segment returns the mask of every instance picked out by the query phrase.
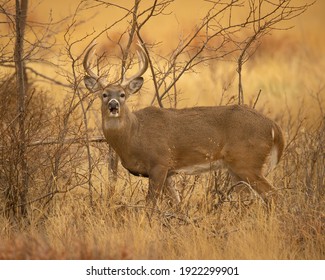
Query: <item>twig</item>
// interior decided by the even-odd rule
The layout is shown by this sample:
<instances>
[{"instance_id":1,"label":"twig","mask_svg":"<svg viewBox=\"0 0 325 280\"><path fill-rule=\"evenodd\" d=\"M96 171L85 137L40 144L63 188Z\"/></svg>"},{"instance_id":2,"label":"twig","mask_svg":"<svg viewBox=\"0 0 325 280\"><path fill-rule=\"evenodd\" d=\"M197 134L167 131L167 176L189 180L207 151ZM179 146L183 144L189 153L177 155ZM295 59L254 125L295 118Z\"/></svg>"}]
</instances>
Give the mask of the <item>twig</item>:
<instances>
[{"instance_id":1,"label":"twig","mask_svg":"<svg viewBox=\"0 0 325 280\"><path fill-rule=\"evenodd\" d=\"M257 103L261 93L261 89L260 89L257 96L253 105L253 109L255 109Z\"/></svg>"}]
</instances>

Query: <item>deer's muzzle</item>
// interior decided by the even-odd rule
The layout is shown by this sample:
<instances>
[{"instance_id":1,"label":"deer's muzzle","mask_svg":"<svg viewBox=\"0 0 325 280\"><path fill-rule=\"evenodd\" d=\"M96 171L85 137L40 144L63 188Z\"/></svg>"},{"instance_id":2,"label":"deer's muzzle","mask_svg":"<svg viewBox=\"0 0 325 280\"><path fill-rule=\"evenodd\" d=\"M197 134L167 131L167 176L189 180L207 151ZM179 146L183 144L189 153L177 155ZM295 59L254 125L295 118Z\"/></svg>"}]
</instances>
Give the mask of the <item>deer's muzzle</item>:
<instances>
[{"instance_id":1,"label":"deer's muzzle","mask_svg":"<svg viewBox=\"0 0 325 280\"><path fill-rule=\"evenodd\" d=\"M119 116L119 112L120 106L119 102L115 99L111 99L113 100L110 100L108 104L108 108L110 113L110 115L115 117Z\"/></svg>"}]
</instances>

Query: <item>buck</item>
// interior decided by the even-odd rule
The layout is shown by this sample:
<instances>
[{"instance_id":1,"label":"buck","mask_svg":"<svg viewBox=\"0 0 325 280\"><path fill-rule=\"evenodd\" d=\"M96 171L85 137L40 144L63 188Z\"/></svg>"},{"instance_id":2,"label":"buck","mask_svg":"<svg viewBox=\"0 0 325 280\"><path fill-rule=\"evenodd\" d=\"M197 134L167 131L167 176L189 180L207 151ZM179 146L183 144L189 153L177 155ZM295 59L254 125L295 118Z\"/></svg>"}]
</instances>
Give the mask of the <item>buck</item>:
<instances>
[{"instance_id":1,"label":"buck","mask_svg":"<svg viewBox=\"0 0 325 280\"><path fill-rule=\"evenodd\" d=\"M123 77L121 83L111 84L91 70L89 56L94 45L86 51L83 63L86 74L84 78L85 85L91 92L98 93L101 99L102 129L107 141L120 157L122 164L132 175L149 177L149 187L147 197L147 202L156 202L159 195L165 186L176 204L180 202L180 197L178 191L171 183L171 176L179 173L194 174L215 170L221 167L226 167L236 183L242 181L249 185L266 201L273 188L263 175L263 168L267 161L271 161L272 167L276 165L280 159L284 148L284 140L280 127L274 122L253 109L246 106L234 105L227 106L199 107L180 109L167 109L152 107L147 107L137 111L131 112L126 103L127 98L139 91L143 84L144 80L142 76L148 68L148 57L140 44L137 52L139 63L139 71L130 78Z\"/></svg>"}]
</instances>

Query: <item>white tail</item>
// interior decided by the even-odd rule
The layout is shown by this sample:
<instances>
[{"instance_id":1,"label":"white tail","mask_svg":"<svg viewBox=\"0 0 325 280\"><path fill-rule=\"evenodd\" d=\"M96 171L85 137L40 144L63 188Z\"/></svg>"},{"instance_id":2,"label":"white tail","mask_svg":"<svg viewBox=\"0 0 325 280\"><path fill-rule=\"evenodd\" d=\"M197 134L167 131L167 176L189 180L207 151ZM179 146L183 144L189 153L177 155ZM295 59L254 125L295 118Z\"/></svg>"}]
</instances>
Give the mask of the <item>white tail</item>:
<instances>
[{"instance_id":1,"label":"white tail","mask_svg":"<svg viewBox=\"0 0 325 280\"><path fill-rule=\"evenodd\" d=\"M156 201L158 195L166 184L176 203L180 201L179 195L174 187L169 184L171 176L178 173L194 174L214 170L222 166L228 169L235 182L244 181L250 184L253 189L265 199L272 187L262 174L264 165L270 156L273 165L277 164L282 154L284 146L283 136L280 128L276 123L249 107L236 105L228 106L204 107L196 107L184 109L167 109L148 107L132 113L126 105L127 98L138 91L144 82L142 77L148 66L148 61L146 53L140 45L138 53L140 64L139 72L128 79L124 78L122 84L110 84L104 81L90 69L88 59L91 48L86 53L83 64L87 74L84 78L85 84L90 91L99 93L102 101L101 107L103 132L107 141L114 149L121 159L122 165L133 175L149 177L149 189L146 201Z\"/></svg>"}]
</instances>

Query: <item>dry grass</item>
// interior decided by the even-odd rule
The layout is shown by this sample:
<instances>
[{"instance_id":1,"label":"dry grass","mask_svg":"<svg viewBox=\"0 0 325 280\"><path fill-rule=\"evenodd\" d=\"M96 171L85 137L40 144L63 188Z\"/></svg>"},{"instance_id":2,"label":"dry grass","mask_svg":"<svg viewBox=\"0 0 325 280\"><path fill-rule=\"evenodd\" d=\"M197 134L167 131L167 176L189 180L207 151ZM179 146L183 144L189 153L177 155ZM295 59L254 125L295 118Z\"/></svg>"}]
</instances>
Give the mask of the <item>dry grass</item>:
<instances>
[{"instance_id":1,"label":"dry grass","mask_svg":"<svg viewBox=\"0 0 325 280\"><path fill-rule=\"evenodd\" d=\"M225 202L218 208L207 209L212 201L206 197L199 199L202 187L199 183L198 189L190 200L190 204L180 212L161 206L161 212L157 213L149 220L148 213L139 205L114 202L108 207L105 201L98 200L93 210L89 207L84 195L71 194L71 198L61 200L50 216L36 215L29 226L14 225L2 217L2 242L0 246L0 259L7 259L324 259L325 254L324 225L324 193L319 197L309 197L301 190L287 190L280 200L269 213L257 202L249 207L245 206L235 207Z\"/></svg>"},{"instance_id":2,"label":"dry grass","mask_svg":"<svg viewBox=\"0 0 325 280\"><path fill-rule=\"evenodd\" d=\"M315 39L313 31L308 37L293 35L287 40L287 34L273 39L269 38L247 65L244 74L244 87L247 103L253 103L258 92L262 88L262 93L256 108L279 122L284 131L287 145L283 158L278 166L268 177L278 190L279 198L268 212L257 199L249 206L223 199L222 195L230 185L225 173L208 174L193 178L180 176L176 178L178 186L182 188L183 200L180 209L171 208L165 200L149 219L152 210L145 209L143 201L147 188L147 180L129 176L121 166L115 192L111 194L105 162L107 154L105 143L91 149L96 157L93 185L93 206L89 202L89 195L83 176L84 153L70 146L64 152L64 159L72 158L63 171L64 175L50 186L62 190L77 185L70 191L57 194L50 202L38 201L29 206L30 218L28 222L5 215L2 210L0 217L0 259L325 259L325 126L324 119L325 97L323 72L325 68L324 42ZM180 107L196 105L220 104L222 90L234 79L234 65L219 63L185 78L178 86L183 92ZM49 186L48 179L53 169L47 168L35 173L29 195L30 201L44 193ZM54 160L55 149L38 151L35 147L32 154L36 157L49 157L50 166ZM226 104L237 91L233 82L224 93L222 102ZM137 105L149 104L146 92L140 98ZM61 130L56 125L53 131ZM70 176L73 171L78 175Z\"/></svg>"}]
</instances>

